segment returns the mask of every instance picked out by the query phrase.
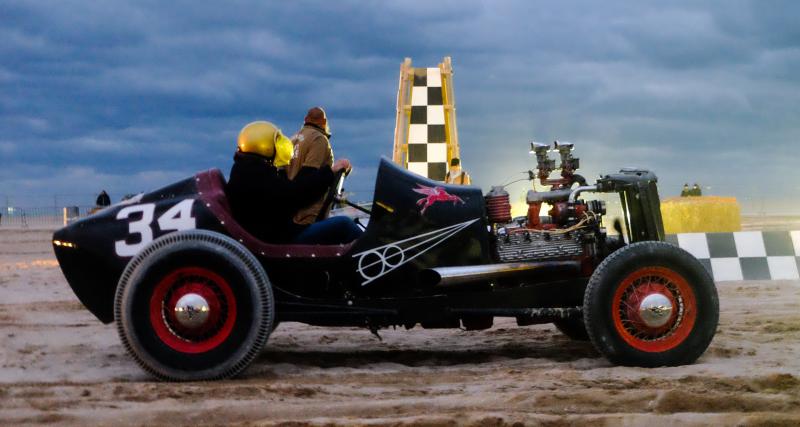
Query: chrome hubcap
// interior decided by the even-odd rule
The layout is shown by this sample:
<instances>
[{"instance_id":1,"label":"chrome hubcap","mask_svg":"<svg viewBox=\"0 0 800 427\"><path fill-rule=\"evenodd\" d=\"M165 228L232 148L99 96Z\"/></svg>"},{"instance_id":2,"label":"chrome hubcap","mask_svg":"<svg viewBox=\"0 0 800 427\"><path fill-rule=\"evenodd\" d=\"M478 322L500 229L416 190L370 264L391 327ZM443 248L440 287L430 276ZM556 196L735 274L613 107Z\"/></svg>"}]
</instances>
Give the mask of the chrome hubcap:
<instances>
[{"instance_id":1,"label":"chrome hubcap","mask_svg":"<svg viewBox=\"0 0 800 427\"><path fill-rule=\"evenodd\" d=\"M653 293L644 298L641 302L639 308L639 315L642 320L648 327L655 328L663 326L668 322L671 317L673 309L670 299L664 295L659 293Z\"/></svg>"},{"instance_id":2,"label":"chrome hubcap","mask_svg":"<svg viewBox=\"0 0 800 427\"><path fill-rule=\"evenodd\" d=\"M174 309L176 319L184 328L197 328L204 325L208 318L210 313L209 305L205 298L198 294L194 293L188 293L180 298L177 302Z\"/></svg>"}]
</instances>

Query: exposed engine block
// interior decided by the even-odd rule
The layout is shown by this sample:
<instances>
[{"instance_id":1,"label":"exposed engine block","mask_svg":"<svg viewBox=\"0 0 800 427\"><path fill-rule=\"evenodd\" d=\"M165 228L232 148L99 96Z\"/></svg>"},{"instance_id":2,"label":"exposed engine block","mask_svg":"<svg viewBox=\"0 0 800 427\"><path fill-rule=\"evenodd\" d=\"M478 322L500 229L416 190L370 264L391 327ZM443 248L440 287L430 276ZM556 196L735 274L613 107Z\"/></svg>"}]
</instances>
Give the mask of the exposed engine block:
<instances>
[{"instance_id":1,"label":"exposed engine block","mask_svg":"<svg viewBox=\"0 0 800 427\"><path fill-rule=\"evenodd\" d=\"M564 233L538 232L521 227L507 228L498 228L496 235L496 246L498 258L502 262L525 261L574 257L582 255L585 238L585 234L591 234L591 232L578 230L572 232Z\"/></svg>"}]
</instances>

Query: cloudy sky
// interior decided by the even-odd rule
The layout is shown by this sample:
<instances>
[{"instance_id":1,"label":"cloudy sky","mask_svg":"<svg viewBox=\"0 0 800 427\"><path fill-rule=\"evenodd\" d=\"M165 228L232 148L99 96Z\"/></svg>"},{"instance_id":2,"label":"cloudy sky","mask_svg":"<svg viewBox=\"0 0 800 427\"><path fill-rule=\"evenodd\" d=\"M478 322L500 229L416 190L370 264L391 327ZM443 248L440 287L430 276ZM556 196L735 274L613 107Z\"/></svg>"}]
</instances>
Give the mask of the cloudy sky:
<instances>
[{"instance_id":1,"label":"cloudy sky","mask_svg":"<svg viewBox=\"0 0 800 427\"><path fill-rule=\"evenodd\" d=\"M211 166L229 170L238 130L249 121L267 118L293 134L308 107L319 104L327 107L334 134L332 142L337 156L350 158L357 168L346 187L367 200L380 155L391 155L399 64L407 56L418 66L435 66L445 55L453 58L457 111L463 163L481 187L505 182L534 165L526 150L529 140L575 142L586 177L634 165L651 168L659 174L663 196L675 195L685 181L702 183L708 193L739 196L746 211L759 210L762 202L773 213L800 213L800 3L791 1L645 2L446 1L218 2L216 7L193 1L3 1L0 5L0 195L20 204L60 198L88 204L99 189L108 188L115 200L123 194L151 189Z\"/></svg>"}]
</instances>

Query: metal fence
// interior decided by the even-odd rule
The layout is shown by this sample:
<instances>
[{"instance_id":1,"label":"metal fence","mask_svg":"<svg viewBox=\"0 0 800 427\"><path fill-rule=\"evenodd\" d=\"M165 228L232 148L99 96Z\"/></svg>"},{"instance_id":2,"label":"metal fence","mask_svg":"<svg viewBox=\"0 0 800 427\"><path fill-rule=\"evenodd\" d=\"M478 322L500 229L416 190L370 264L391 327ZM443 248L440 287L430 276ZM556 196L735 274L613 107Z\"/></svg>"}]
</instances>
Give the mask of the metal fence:
<instances>
[{"instance_id":1,"label":"metal fence","mask_svg":"<svg viewBox=\"0 0 800 427\"><path fill-rule=\"evenodd\" d=\"M93 206L46 207L41 207L19 208L9 206L0 210L0 228L57 228L63 226L69 221L86 216L97 208Z\"/></svg>"}]
</instances>

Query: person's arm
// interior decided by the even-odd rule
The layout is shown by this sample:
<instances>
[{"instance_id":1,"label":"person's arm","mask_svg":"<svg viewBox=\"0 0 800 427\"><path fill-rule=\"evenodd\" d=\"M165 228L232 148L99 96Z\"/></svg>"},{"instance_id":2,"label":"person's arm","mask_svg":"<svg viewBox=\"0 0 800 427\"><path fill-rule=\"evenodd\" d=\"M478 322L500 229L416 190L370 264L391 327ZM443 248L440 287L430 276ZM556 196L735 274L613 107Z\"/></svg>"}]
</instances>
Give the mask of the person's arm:
<instances>
[{"instance_id":1,"label":"person's arm","mask_svg":"<svg viewBox=\"0 0 800 427\"><path fill-rule=\"evenodd\" d=\"M293 180L285 180L286 189L284 193L287 204L293 209L298 209L310 205L324 195L333 183L334 178L334 174L330 167L325 166L320 168L308 167L302 167Z\"/></svg>"}]
</instances>

